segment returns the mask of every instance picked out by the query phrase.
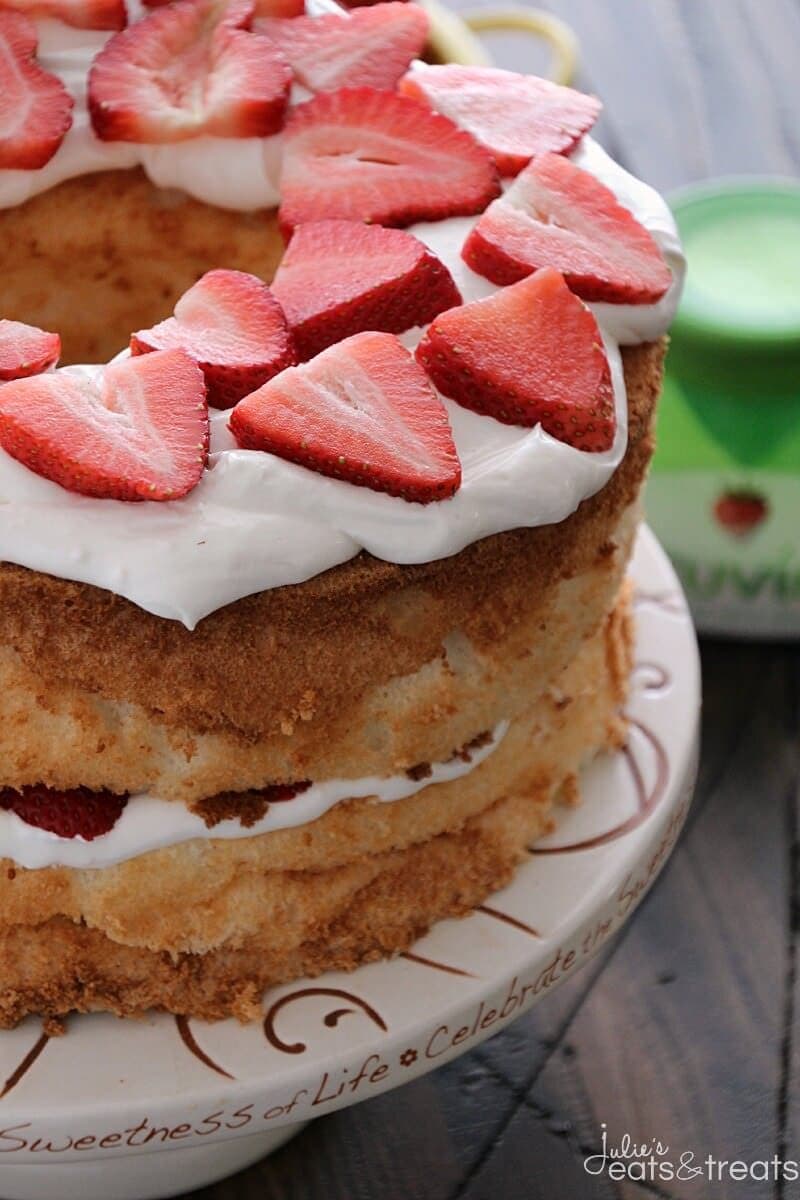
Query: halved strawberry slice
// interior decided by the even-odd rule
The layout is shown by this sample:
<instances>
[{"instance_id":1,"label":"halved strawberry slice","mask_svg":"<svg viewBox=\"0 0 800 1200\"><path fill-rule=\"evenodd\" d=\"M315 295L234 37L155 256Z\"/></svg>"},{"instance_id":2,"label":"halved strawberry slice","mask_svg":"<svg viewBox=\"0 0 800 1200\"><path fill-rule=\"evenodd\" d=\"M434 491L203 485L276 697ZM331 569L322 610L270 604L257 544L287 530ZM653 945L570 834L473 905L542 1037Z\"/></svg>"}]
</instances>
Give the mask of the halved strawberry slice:
<instances>
[{"instance_id":1,"label":"halved strawberry slice","mask_svg":"<svg viewBox=\"0 0 800 1200\"><path fill-rule=\"evenodd\" d=\"M305 0L255 0L255 16L290 18L302 15L305 11ZM173 0L141 0L146 8L157 8L173 2Z\"/></svg>"},{"instance_id":2,"label":"halved strawberry slice","mask_svg":"<svg viewBox=\"0 0 800 1200\"><path fill-rule=\"evenodd\" d=\"M241 446L274 454L328 476L423 504L452 496L460 484L461 469L444 407L420 367L392 334L365 331L336 344L303 366L290 368L239 403L231 413L230 428Z\"/></svg>"},{"instance_id":3,"label":"halved strawberry slice","mask_svg":"<svg viewBox=\"0 0 800 1200\"><path fill-rule=\"evenodd\" d=\"M563 274L570 287L584 299L634 304L654 303L668 290L672 275L653 237L600 181L560 155L547 154L533 160L501 198L488 207L465 242L461 256L472 269L497 284L511 284L543 266L553 266Z\"/></svg>"},{"instance_id":4,"label":"halved strawberry slice","mask_svg":"<svg viewBox=\"0 0 800 1200\"><path fill-rule=\"evenodd\" d=\"M538 77L493 68L452 65L424 66L410 71L400 82L400 92L429 104L435 110L451 118L459 127L468 131L491 153L502 175L516 175L535 156L548 152L567 153L593 125L602 106L596 98Z\"/></svg>"},{"instance_id":5,"label":"halved strawberry slice","mask_svg":"<svg viewBox=\"0 0 800 1200\"><path fill-rule=\"evenodd\" d=\"M57 151L72 123L73 98L58 78L41 67L34 59L38 42L36 27L33 20L23 14L0 9L0 168L33 170L44 166Z\"/></svg>"},{"instance_id":6,"label":"halved strawberry slice","mask_svg":"<svg viewBox=\"0 0 800 1200\"><path fill-rule=\"evenodd\" d=\"M360 87L321 94L296 108L286 124L279 219L286 233L302 222L327 218L340 218L394 226L480 212L500 190L496 169L488 153L450 121L418 103L390 92Z\"/></svg>"},{"instance_id":7,"label":"halved strawberry slice","mask_svg":"<svg viewBox=\"0 0 800 1200\"><path fill-rule=\"evenodd\" d=\"M279 50L268 40L249 31L254 11L251 0L176 0L111 38L94 60L88 79L88 104L94 131L103 140L155 143L176 142L204 134L222 137L265 137L277 132L282 127L291 84L291 69Z\"/></svg>"},{"instance_id":8,"label":"halved strawberry slice","mask_svg":"<svg viewBox=\"0 0 800 1200\"><path fill-rule=\"evenodd\" d=\"M61 349L61 342L58 334L52 333L15 321L2 319L0 323L0 381L7 381L37 374L53 366L59 360Z\"/></svg>"},{"instance_id":9,"label":"halved strawberry slice","mask_svg":"<svg viewBox=\"0 0 800 1200\"><path fill-rule=\"evenodd\" d=\"M10 788L0 789L0 809L13 812L28 824L46 830L63 838L80 838L88 842L108 833L115 825L127 805L128 794L116 794L106 790L94 791L87 788L60 790L41 785L23 786L20 791Z\"/></svg>"},{"instance_id":10,"label":"halved strawberry slice","mask_svg":"<svg viewBox=\"0 0 800 1200\"><path fill-rule=\"evenodd\" d=\"M305 0L255 0L255 13L257 17L291 18L300 16L305 13Z\"/></svg>"},{"instance_id":11,"label":"halved strawberry slice","mask_svg":"<svg viewBox=\"0 0 800 1200\"><path fill-rule=\"evenodd\" d=\"M218 269L207 273L177 301L173 316L151 328L132 334L131 353L137 355L157 350L182 349L201 367L205 378L209 405L227 409L298 359L282 308L265 284L255 276L234 270Z\"/></svg>"},{"instance_id":12,"label":"halved strawberry slice","mask_svg":"<svg viewBox=\"0 0 800 1200\"><path fill-rule=\"evenodd\" d=\"M170 350L111 363L95 381L81 371L65 369L4 384L0 389L0 446L31 470L69 490L89 496L131 501L177 499L192 490L201 478L208 457L209 423L203 376L196 364L180 350Z\"/></svg>"},{"instance_id":13,"label":"halved strawberry slice","mask_svg":"<svg viewBox=\"0 0 800 1200\"><path fill-rule=\"evenodd\" d=\"M393 1L354 11L346 17L332 13L317 17L303 16L291 20L265 19L256 22L256 29L273 39L288 59L298 81L313 92L331 91L343 87L367 86L389 90L393 90L413 59L421 53L427 37L429 23L426 13L415 4Z\"/></svg>"},{"instance_id":14,"label":"halved strawberry slice","mask_svg":"<svg viewBox=\"0 0 800 1200\"><path fill-rule=\"evenodd\" d=\"M127 17L124 0L0 0L0 9L8 9L20 11L30 17L39 17L55 19L75 28L100 31L117 31L126 27Z\"/></svg>"},{"instance_id":15,"label":"halved strawberry slice","mask_svg":"<svg viewBox=\"0 0 800 1200\"><path fill-rule=\"evenodd\" d=\"M434 320L417 349L417 358L440 391L465 407L507 424L530 426L540 424L547 433L579 449L594 452L608 450L613 443L616 424L613 390L608 362L594 315L568 288L562 276L553 269L546 269L488 298L448 311Z\"/></svg>"},{"instance_id":16,"label":"halved strawberry slice","mask_svg":"<svg viewBox=\"0 0 800 1200\"><path fill-rule=\"evenodd\" d=\"M337 219L301 224L295 231L271 287L287 317L301 360L305 360L345 337L366 330L400 333L428 322L439 313L461 302L461 297L446 267L423 243L405 231Z\"/></svg>"}]
</instances>

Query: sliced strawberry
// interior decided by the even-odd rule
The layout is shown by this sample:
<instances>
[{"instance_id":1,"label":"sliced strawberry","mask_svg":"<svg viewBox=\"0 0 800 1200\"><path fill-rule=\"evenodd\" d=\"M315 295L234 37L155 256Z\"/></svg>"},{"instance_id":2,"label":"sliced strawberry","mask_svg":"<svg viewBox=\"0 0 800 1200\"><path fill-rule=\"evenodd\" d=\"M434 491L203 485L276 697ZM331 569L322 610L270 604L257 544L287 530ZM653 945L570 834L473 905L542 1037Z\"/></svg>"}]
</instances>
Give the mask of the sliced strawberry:
<instances>
[{"instance_id":1,"label":"sliced strawberry","mask_svg":"<svg viewBox=\"0 0 800 1200\"><path fill-rule=\"evenodd\" d=\"M231 413L230 428L243 448L267 451L325 475L423 504L452 496L460 484L461 469L444 407L413 358L392 334L365 331L337 344L302 366L289 369L240 402Z\"/></svg>"},{"instance_id":2,"label":"sliced strawberry","mask_svg":"<svg viewBox=\"0 0 800 1200\"><path fill-rule=\"evenodd\" d=\"M257 17L291 18L303 15L305 11L305 0L255 0L255 12Z\"/></svg>"},{"instance_id":3,"label":"sliced strawberry","mask_svg":"<svg viewBox=\"0 0 800 1200\"><path fill-rule=\"evenodd\" d=\"M435 110L451 118L459 127L468 131L491 153L502 175L516 175L535 156L548 152L567 153L593 125L602 106L596 98L538 77L493 68L452 65L436 65L413 69L400 83L400 92L429 104Z\"/></svg>"},{"instance_id":4,"label":"sliced strawberry","mask_svg":"<svg viewBox=\"0 0 800 1200\"><path fill-rule=\"evenodd\" d=\"M291 18L302 15L305 11L305 0L254 0L255 10L255 15L259 17L268 17ZM141 0L146 8L156 8L161 7L172 2L172 0Z\"/></svg>"},{"instance_id":5,"label":"sliced strawberry","mask_svg":"<svg viewBox=\"0 0 800 1200\"><path fill-rule=\"evenodd\" d=\"M653 237L600 181L560 155L547 154L533 160L502 197L486 210L465 242L461 256L472 269L497 284L511 284L543 266L553 266L563 274L570 287L584 299L634 304L654 303L668 290L672 275Z\"/></svg>"},{"instance_id":6,"label":"sliced strawberry","mask_svg":"<svg viewBox=\"0 0 800 1200\"><path fill-rule=\"evenodd\" d=\"M227 409L298 359L282 308L265 284L255 276L234 270L218 269L207 273L178 300L173 316L151 328L131 335L131 353L137 355L157 350L182 349L201 367L205 378L209 405Z\"/></svg>"},{"instance_id":7,"label":"sliced strawberry","mask_svg":"<svg viewBox=\"0 0 800 1200\"><path fill-rule=\"evenodd\" d=\"M394 226L480 212L500 190L496 170L488 153L447 119L416 102L392 93L366 87L321 94L295 109L286 126L281 192L280 222L286 233L302 222L327 218L341 218Z\"/></svg>"},{"instance_id":8,"label":"sliced strawberry","mask_svg":"<svg viewBox=\"0 0 800 1200\"><path fill-rule=\"evenodd\" d=\"M306 0L254 0L255 10L255 17L301 17L306 10ZM173 0L142 0L142 4L147 8L162 8L166 5L172 4ZM0 0L0 4L6 1Z\"/></svg>"},{"instance_id":9,"label":"sliced strawberry","mask_svg":"<svg viewBox=\"0 0 800 1200\"><path fill-rule=\"evenodd\" d=\"M103 369L97 381L69 368L8 383L0 387L0 446L33 471L71 491L90 496L123 500L171 500L187 494L200 481L208 455L209 423L203 376L196 364L180 350L171 350L116 362Z\"/></svg>"},{"instance_id":10,"label":"sliced strawberry","mask_svg":"<svg viewBox=\"0 0 800 1200\"><path fill-rule=\"evenodd\" d=\"M429 26L428 17L416 4L394 1L355 11L349 17L331 13L318 17L304 16L290 20L264 19L256 22L257 30L266 34L277 44L288 60L298 81L313 92L332 91L342 87L366 87L393 90L413 59L421 53L426 40Z\"/></svg>"},{"instance_id":11,"label":"sliced strawberry","mask_svg":"<svg viewBox=\"0 0 800 1200\"><path fill-rule=\"evenodd\" d=\"M613 390L609 366L594 315L568 288L561 274L549 268L490 297L444 313L434 320L417 349L417 358L439 390L463 406L507 424L530 426L540 424L548 434L583 451L604 451L612 446L616 423Z\"/></svg>"},{"instance_id":12,"label":"sliced strawberry","mask_svg":"<svg viewBox=\"0 0 800 1200\"><path fill-rule=\"evenodd\" d=\"M87 788L60 790L41 785L23 786L20 792L11 788L0 789L0 809L13 812L28 824L69 839L78 837L88 842L108 833L116 824L127 804L128 796L116 794L106 790L94 791Z\"/></svg>"},{"instance_id":13,"label":"sliced strawberry","mask_svg":"<svg viewBox=\"0 0 800 1200\"><path fill-rule=\"evenodd\" d=\"M349 335L368 330L398 333L429 322L435 315L461 302L461 297L446 267L420 241L405 231L339 220L306 223L296 228L271 287L287 318L302 362Z\"/></svg>"},{"instance_id":14,"label":"sliced strawberry","mask_svg":"<svg viewBox=\"0 0 800 1200\"><path fill-rule=\"evenodd\" d=\"M56 19L72 27L88 30L105 31L115 31L123 29L128 21L124 0L0 0L0 8L20 11L30 17L39 17Z\"/></svg>"},{"instance_id":15,"label":"sliced strawberry","mask_svg":"<svg viewBox=\"0 0 800 1200\"><path fill-rule=\"evenodd\" d=\"M88 80L88 108L96 134L103 140L156 143L176 142L204 134L222 137L263 137L277 132L282 127L291 84L291 71L281 52L267 39L250 32L254 5L248 0L176 0L111 38L94 60Z\"/></svg>"},{"instance_id":16,"label":"sliced strawberry","mask_svg":"<svg viewBox=\"0 0 800 1200\"><path fill-rule=\"evenodd\" d=\"M73 98L58 78L42 68L35 60L38 38L34 21L21 13L4 11L0 7L0 168L33 170L44 166L55 154L72 123Z\"/></svg>"},{"instance_id":17,"label":"sliced strawberry","mask_svg":"<svg viewBox=\"0 0 800 1200\"><path fill-rule=\"evenodd\" d=\"M61 342L58 334L48 332L16 321L0 320L0 381L12 380L37 374L55 365L61 353Z\"/></svg>"}]
</instances>

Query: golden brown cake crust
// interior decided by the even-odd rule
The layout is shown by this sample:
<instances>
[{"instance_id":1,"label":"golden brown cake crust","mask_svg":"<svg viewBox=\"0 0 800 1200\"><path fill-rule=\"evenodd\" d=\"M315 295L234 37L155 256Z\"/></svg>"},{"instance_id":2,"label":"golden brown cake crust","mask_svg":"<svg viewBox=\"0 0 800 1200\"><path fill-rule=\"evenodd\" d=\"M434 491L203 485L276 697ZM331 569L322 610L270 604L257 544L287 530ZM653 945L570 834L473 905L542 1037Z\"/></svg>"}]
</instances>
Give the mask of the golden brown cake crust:
<instances>
[{"instance_id":1,"label":"golden brown cake crust","mask_svg":"<svg viewBox=\"0 0 800 1200\"><path fill-rule=\"evenodd\" d=\"M549 804L554 787L569 773L575 773L585 757L618 734L616 713L626 693L631 641L627 606L621 602L593 635L587 638L568 666L513 719L503 739L483 762L461 778L428 786L407 798L387 803L359 800L339 803L311 823L233 840L215 839L183 842L103 868L25 870L0 859L0 932L13 925L35 926L58 915L100 929L116 941L156 951L205 953L231 941L238 944L268 925L274 938L299 942L298 930L318 924L328 905L341 903L339 888L348 886L346 872L368 878L377 855L396 853L459 829L502 796L522 793Z\"/></svg>"},{"instance_id":2,"label":"golden brown cake crust","mask_svg":"<svg viewBox=\"0 0 800 1200\"><path fill-rule=\"evenodd\" d=\"M411 673L439 655L444 638L458 628L479 648L504 636L524 611L555 582L584 570L602 554L623 511L637 497L652 450L650 425L660 386L665 340L623 351L630 412L629 444L625 459L608 484L562 523L499 534L475 543L453 557L413 567L381 562L365 553L304 583L257 593L209 615L192 633L178 623L153 616L111 592L6 564L0 565L0 644L11 645L46 684L66 679L93 693L143 706L166 723L203 731L222 730L249 740L291 730L300 722L313 721L322 727L368 689L394 677Z\"/></svg>"},{"instance_id":3,"label":"golden brown cake crust","mask_svg":"<svg viewBox=\"0 0 800 1200\"><path fill-rule=\"evenodd\" d=\"M435 657L413 673L378 682L346 700L333 717L297 722L290 737L283 731L251 741L224 731L202 733L166 723L157 714L129 702L113 702L76 687L70 680L44 681L12 648L0 646L0 786L19 789L33 782L62 790L81 786L118 793L146 793L195 808L209 797L226 791L228 810L250 816L254 808L247 791L271 784L397 775L424 762L442 762L477 735L528 710L555 674L569 663L604 620L618 592L637 527L638 506L634 504L604 536L612 552L604 552L579 573L536 591L501 635L476 645L460 630L449 631ZM516 593L513 580L511 601L505 595L506 580L501 580L492 599L497 611L509 606Z\"/></svg>"},{"instance_id":4,"label":"golden brown cake crust","mask_svg":"<svg viewBox=\"0 0 800 1200\"><path fill-rule=\"evenodd\" d=\"M529 797L516 796L502 800L458 833L448 834L382 859L366 876L363 886L346 891L347 901L328 922L321 921L311 937L292 949L273 947L270 936L255 936L239 947L174 958L164 953L121 945L94 929L57 917L35 928L18 926L0 937L0 1028L12 1027L31 1011L46 1017L78 1011L110 1010L121 1016L137 1016L154 1007L209 1020L235 1016L243 1020L260 1018L262 991L274 984L331 970L347 970L407 948L438 919L466 914L492 892L507 884L528 843L547 830L546 810ZM352 869L340 868L339 874L357 875Z\"/></svg>"},{"instance_id":5,"label":"golden brown cake crust","mask_svg":"<svg viewBox=\"0 0 800 1200\"><path fill-rule=\"evenodd\" d=\"M71 1010L107 1009L128 1016L156 1007L207 1018L259 1016L262 991L271 984L332 969L352 969L364 962L404 950L437 919L464 914L508 881L530 843L551 827L553 806L560 789L573 798L579 766L597 751L619 746L626 730L618 714L627 690L632 644L630 614L624 597L603 627L583 648L554 691L513 727L493 754L463 780L430 787L413 798L387 805L343 805L310 826L230 843L187 844L102 871L23 871L1 863L0 908L6 919L0 926L0 1026L11 1026L30 1011L53 1017Z\"/></svg>"}]
</instances>

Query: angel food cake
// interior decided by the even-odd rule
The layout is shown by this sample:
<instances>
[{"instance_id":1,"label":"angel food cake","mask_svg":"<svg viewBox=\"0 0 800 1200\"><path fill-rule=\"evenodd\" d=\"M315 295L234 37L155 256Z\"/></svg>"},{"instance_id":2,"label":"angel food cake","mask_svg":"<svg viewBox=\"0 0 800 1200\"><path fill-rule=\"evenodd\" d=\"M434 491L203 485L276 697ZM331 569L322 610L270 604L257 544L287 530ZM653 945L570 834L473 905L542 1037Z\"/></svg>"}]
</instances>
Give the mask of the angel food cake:
<instances>
[{"instance_id":1,"label":"angel food cake","mask_svg":"<svg viewBox=\"0 0 800 1200\"><path fill-rule=\"evenodd\" d=\"M387 3L349 13L326 3L303 12L290 0L179 0L147 10L113 0L0 0L0 671L0 1025L81 1009L133 1015L154 1007L209 1018L258 1016L266 985L402 951L437 918L465 913L500 886L577 790L578 770L596 754L623 744L632 631L624 580L649 459L666 332L680 292L684 259L664 201L610 160L588 134L601 106L594 98L529 76L422 62L428 19L414 4Z\"/></svg>"}]
</instances>

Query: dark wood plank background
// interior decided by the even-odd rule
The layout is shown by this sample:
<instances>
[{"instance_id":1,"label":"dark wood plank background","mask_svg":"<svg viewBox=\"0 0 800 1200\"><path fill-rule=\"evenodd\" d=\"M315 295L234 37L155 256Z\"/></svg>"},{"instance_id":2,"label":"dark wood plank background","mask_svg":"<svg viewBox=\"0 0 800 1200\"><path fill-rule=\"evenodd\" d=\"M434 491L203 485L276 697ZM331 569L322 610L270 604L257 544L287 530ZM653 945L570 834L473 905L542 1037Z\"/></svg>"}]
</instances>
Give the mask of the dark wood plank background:
<instances>
[{"instance_id":1,"label":"dark wood plank background","mask_svg":"<svg viewBox=\"0 0 800 1200\"><path fill-rule=\"evenodd\" d=\"M702 643L705 697L702 759L696 799L684 837L665 873L630 925L600 959L502 1034L446 1068L381 1097L316 1122L284 1149L236 1178L197 1194L195 1200L597 1200L719 1200L787 1200L800 1194L800 1184L676 1182L654 1186L616 1185L586 1175L582 1159L598 1150L603 1121L613 1142L627 1131L637 1143L658 1138L670 1147L725 1159L800 1158L800 819L800 646ZM579 83L597 92L606 104L598 135L622 163L663 190L711 175L754 172L800 174L800 5L798 0L553 0L549 7L575 27L583 55ZM522 70L542 70L541 50L519 34L490 37L497 63Z\"/></svg>"}]
</instances>

